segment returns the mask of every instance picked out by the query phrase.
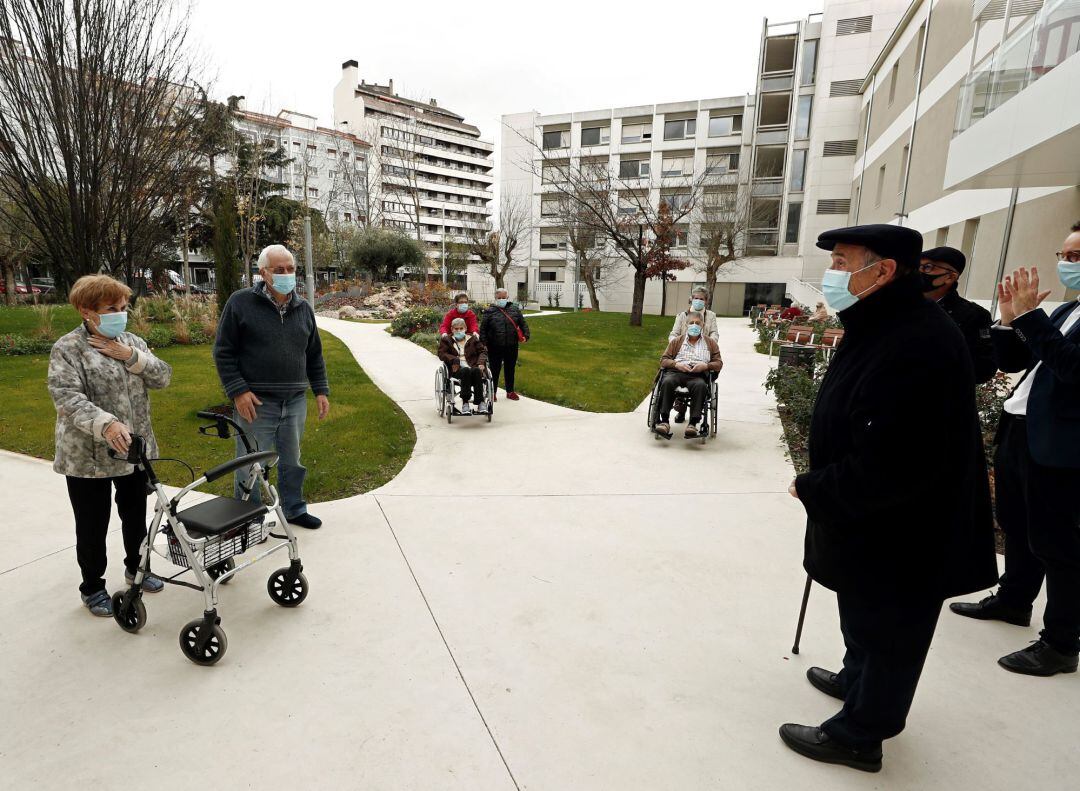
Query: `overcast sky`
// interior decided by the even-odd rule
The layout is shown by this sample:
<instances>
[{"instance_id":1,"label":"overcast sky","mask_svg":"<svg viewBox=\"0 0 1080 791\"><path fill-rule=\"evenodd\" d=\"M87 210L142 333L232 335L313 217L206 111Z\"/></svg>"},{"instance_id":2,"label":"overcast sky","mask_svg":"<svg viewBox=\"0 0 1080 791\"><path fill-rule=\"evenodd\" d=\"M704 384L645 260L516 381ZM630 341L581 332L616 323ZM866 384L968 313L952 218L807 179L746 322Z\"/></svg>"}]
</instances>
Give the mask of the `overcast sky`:
<instances>
[{"instance_id":1,"label":"overcast sky","mask_svg":"<svg viewBox=\"0 0 1080 791\"><path fill-rule=\"evenodd\" d=\"M709 2L605 2L601 0L502 0L366 2L362 0L193 0L192 40L208 63L217 98L245 94L250 109L275 113L283 107L317 116L326 127L332 123L332 93L343 61L356 59L362 79L383 84L392 77L397 94L411 98L434 99L479 127L483 138L499 143L501 114L533 110L555 113L746 94L752 87L762 20L793 21L821 9L821 0L713 0Z\"/></svg>"}]
</instances>

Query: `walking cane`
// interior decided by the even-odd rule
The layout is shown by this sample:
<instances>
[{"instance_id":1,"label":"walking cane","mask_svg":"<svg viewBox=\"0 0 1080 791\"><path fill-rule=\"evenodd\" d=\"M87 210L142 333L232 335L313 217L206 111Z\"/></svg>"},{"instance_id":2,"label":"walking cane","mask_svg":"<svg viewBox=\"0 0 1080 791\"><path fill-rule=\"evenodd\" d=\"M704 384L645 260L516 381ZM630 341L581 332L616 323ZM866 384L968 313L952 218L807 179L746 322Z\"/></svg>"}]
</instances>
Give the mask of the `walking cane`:
<instances>
[{"instance_id":1,"label":"walking cane","mask_svg":"<svg viewBox=\"0 0 1080 791\"><path fill-rule=\"evenodd\" d=\"M792 649L792 654L799 655L799 648L812 582L810 575L807 575L805 586L803 594L794 643Z\"/></svg>"}]
</instances>

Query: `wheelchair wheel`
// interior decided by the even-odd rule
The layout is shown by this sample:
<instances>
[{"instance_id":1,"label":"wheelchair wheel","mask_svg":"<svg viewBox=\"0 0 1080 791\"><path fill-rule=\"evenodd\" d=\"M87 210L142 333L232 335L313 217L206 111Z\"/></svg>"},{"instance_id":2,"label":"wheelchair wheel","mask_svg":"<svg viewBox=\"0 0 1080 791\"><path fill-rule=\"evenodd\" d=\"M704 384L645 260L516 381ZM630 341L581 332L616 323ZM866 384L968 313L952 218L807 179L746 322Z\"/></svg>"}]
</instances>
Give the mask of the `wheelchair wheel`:
<instances>
[{"instance_id":1,"label":"wheelchair wheel","mask_svg":"<svg viewBox=\"0 0 1080 791\"><path fill-rule=\"evenodd\" d=\"M182 628L179 639L181 650L187 658L196 664L204 666L212 665L219 661L227 649L227 640L224 632L219 625L213 624L211 634L201 651L197 645L204 622L202 618L191 621Z\"/></svg>"},{"instance_id":2,"label":"wheelchair wheel","mask_svg":"<svg viewBox=\"0 0 1080 791\"><path fill-rule=\"evenodd\" d=\"M289 567L284 567L274 572L269 578L267 584L267 590L272 600L280 606L290 608L298 606L306 599L309 589L308 583L304 574L298 571L294 571Z\"/></svg>"},{"instance_id":3,"label":"wheelchair wheel","mask_svg":"<svg viewBox=\"0 0 1080 791\"><path fill-rule=\"evenodd\" d=\"M657 374L654 380L650 398L646 421L647 428L651 431L654 427L657 421L654 413L658 407L659 389L659 385L662 375L662 369Z\"/></svg>"},{"instance_id":4,"label":"wheelchair wheel","mask_svg":"<svg viewBox=\"0 0 1080 791\"><path fill-rule=\"evenodd\" d=\"M710 435L715 438L717 434L718 406L718 388L714 381L712 392L712 397L710 407Z\"/></svg>"},{"instance_id":5,"label":"wheelchair wheel","mask_svg":"<svg viewBox=\"0 0 1080 791\"><path fill-rule=\"evenodd\" d=\"M446 408L446 388L445 369L441 367L436 371L435 382L435 404L439 416L442 417Z\"/></svg>"},{"instance_id":6,"label":"wheelchair wheel","mask_svg":"<svg viewBox=\"0 0 1080 791\"><path fill-rule=\"evenodd\" d=\"M136 597L125 609L124 604L125 593L121 590L112 595L113 617L116 622L126 633L137 633L147 623L147 615L141 594Z\"/></svg>"}]
</instances>

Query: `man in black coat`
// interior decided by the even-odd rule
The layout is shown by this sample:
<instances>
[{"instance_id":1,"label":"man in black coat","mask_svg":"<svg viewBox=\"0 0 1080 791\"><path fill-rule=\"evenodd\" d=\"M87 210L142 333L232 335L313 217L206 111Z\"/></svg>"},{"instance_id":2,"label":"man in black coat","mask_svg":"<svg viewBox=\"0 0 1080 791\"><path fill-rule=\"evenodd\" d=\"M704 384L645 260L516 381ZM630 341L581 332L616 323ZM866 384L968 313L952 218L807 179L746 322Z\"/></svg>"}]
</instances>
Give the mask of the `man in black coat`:
<instances>
[{"instance_id":1,"label":"man in black coat","mask_svg":"<svg viewBox=\"0 0 1080 791\"><path fill-rule=\"evenodd\" d=\"M483 310L480 327L480 337L487 347L493 383L496 393L499 383L500 371L504 372L505 389L508 399L517 401L519 397L515 390L515 371L519 347L519 343L528 341L530 334L529 328L519 307L508 299L508 291L503 287L495 292L495 303Z\"/></svg>"},{"instance_id":2,"label":"man in black coat","mask_svg":"<svg viewBox=\"0 0 1080 791\"><path fill-rule=\"evenodd\" d=\"M959 295L958 281L966 266L966 258L961 251L950 247L937 247L923 252L919 268L924 295L932 301L937 302L954 321L961 331L972 358L976 383L981 384L991 380L998 370L990 335L991 315L987 310Z\"/></svg>"},{"instance_id":3,"label":"man in black coat","mask_svg":"<svg viewBox=\"0 0 1080 791\"><path fill-rule=\"evenodd\" d=\"M823 279L823 293L844 324L845 335L823 379L812 418L809 437L809 471L797 477L789 491L802 502L807 514L804 566L813 579L836 592L846 652L839 674L812 667L807 674L811 685L845 702L840 712L819 726L783 725L780 736L791 749L813 759L873 772L881 768L881 741L902 732L944 599L983 587L997 578L988 481L976 408L972 364L962 335L950 318L923 297L917 272L922 237L914 230L887 225L868 225L831 231L819 236L818 246L832 251L832 266ZM935 469L948 471L948 484L926 470L931 459Z\"/></svg>"},{"instance_id":4,"label":"man in black coat","mask_svg":"<svg viewBox=\"0 0 1080 791\"><path fill-rule=\"evenodd\" d=\"M1072 299L1048 316L1039 306L1049 293L1040 290L1038 271L1021 268L998 287L1002 321L991 331L1001 368L1008 373L1027 371L1005 403L996 439L995 474L998 520L1005 534L1005 570L998 592L977 603L953 603L950 608L959 615L986 620L999 620L1028 627L1033 603L1046 578L1047 602L1039 641L998 661L1006 670L1038 677L1077 672L1080 649L1080 482L1080 304ZM1059 252L1058 275L1067 288L1080 289L1080 223L1076 223Z\"/></svg>"}]
</instances>

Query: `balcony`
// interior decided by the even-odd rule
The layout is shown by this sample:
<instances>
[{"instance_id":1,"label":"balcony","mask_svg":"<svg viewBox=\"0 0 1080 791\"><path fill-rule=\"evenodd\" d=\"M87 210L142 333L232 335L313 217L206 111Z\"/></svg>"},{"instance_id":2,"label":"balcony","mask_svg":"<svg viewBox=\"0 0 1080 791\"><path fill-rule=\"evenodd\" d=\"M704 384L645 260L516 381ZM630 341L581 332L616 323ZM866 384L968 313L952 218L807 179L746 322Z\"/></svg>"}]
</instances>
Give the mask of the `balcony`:
<instances>
[{"instance_id":1,"label":"balcony","mask_svg":"<svg viewBox=\"0 0 1080 791\"><path fill-rule=\"evenodd\" d=\"M1071 100L1080 81L1080 0L1051 0L1014 30L1000 47L975 66L962 87L958 101L955 138L951 141L944 182L946 189L1063 186L1080 183L1080 104ZM1007 105L1009 112L998 112Z\"/></svg>"}]
</instances>

